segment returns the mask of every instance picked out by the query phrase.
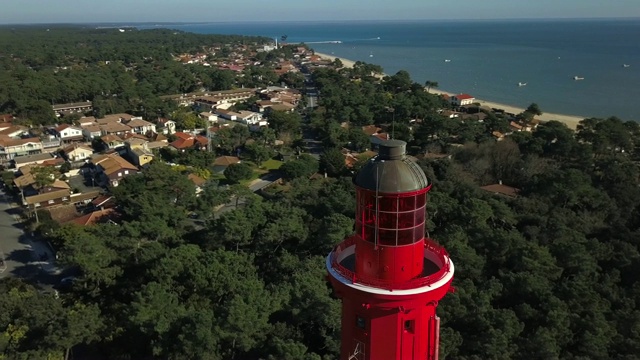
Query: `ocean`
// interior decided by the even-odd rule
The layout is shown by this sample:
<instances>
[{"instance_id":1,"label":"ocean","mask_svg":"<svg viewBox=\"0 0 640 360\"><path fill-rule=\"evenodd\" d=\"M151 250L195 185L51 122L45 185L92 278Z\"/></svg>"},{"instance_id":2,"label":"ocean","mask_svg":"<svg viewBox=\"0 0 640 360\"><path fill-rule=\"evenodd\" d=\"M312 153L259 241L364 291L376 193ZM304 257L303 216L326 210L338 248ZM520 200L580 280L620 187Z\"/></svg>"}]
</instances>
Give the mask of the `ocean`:
<instances>
[{"instance_id":1,"label":"ocean","mask_svg":"<svg viewBox=\"0 0 640 360\"><path fill-rule=\"evenodd\" d=\"M624 120L640 120L640 41L640 19L606 19L572 20L533 20L431 21L281 22L221 23L162 25L161 26L195 33L257 35L278 38L286 34L288 43L305 43L319 52L353 60L379 64L389 75L401 70L407 70L416 82L437 81L441 90L457 93L468 93L483 100L524 107L535 101L544 112L593 117L616 116ZM585 79L574 80L575 76Z\"/></svg>"}]
</instances>

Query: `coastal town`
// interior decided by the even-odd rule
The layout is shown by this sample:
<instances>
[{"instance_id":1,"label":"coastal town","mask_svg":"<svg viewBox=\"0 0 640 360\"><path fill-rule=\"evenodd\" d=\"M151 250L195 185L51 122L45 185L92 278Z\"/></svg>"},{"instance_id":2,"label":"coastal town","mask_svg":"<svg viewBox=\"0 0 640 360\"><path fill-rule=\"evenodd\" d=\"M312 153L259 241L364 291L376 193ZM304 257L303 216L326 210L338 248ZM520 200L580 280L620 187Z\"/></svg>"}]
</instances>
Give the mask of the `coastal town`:
<instances>
[{"instance_id":1,"label":"coastal town","mask_svg":"<svg viewBox=\"0 0 640 360\"><path fill-rule=\"evenodd\" d=\"M2 172L0 262L0 288L7 294L0 302L6 313L0 325L0 354L10 359L27 352L35 358L80 358L103 359L139 358L300 359L335 359L340 352L340 302L327 284L326 257L352 234L361 216L352 178L395 139L406 145L406 156L426 177L429 199L413 222L424 222L426 236L445 246L456 265L455 289L442 299L441 356L478 358L612 358L633 353L637 348L620 339L635 337L626 320L639 324L632 301L640 252L637 245L640 192L640 125L615 118L562 119L533 103L523 110L481 100L465 89L452 93L439 90L437 79L416 83L405 70L389 75L378 65L317 53L307 44L287 43L285 39L223 35L200 35L170 30L27 28L0 33L0 44L12 44L12 52L0 53L0 64L11 70L0 73L0 162ZM582 321L587 315L604 314L593 321ZM610 314L621 310L623 320Z\"/></svg>"},{"instance_id":2,"label":"coastal town","mask_svg":"<svg viewBox=\"0 0 640 360\"><path fill-rule=\"evenodd\" d=\"M162 95L163 100L176 103L184 111L178 116L190 115L196 118L192 126L179 125L171 116L152 118L124 113L108 114L96 119L91 101L51 105L58 121L50 126L26 127L10 114L0 115L0 159L5 170L4 180L6 185L20 194L21 204L28 214L44 208L60 223L73 222L85 225L94 223L112 210L106 212L102 199L110 197L109 188L118 186L122 179L144 170L154 159L161 160L160 149L178 153L190 151L205 151L212 154L212 161L203 178L195 172L188 175L198 188L211 177L219 180L227 167L247 159L247 155L238 156L240 147L223 151L220 145L230 134L220 130L241 127L249 129L243 146L255 143L269 128L269 118L291 113L307 114L318 102L311 79L314 71L321 68L339 70L344 66L324 56L316 55L309 47L282 44L279 46L290 48L293 55L290 59L278 58L268 65L279 78L288 75L305 78L294 87L272 85L262 88L240 88L221 90L205 90L186 94ZM459 122L484 122L489 113L503 116L510 122L505 131L494 131L490 134L499 142L514 132L533 131L540 122L533 117L527 118L495 108L482 108L473 96L468 94L447 95L442 93L443 107L437 111L445 120ZM185 54L176 56L176 61L185 64L194 64L242 73L247 65L262 66L254 58L257 53L277 50L272 44L259 47L237 46L221 61L208 61L218 49L210 49L210 53ZM374 147L377 142L391 138L388 124L361 125L361 132L370 138L372 146L364 146L362 153L345 147L341 150L346 168L352 168L357 161L375 154ZM286 130L284 135L264 144L275 153L288 153L299 135ZM51 167L56 176L46 185L31 173L39 167ZM410 129L421 124L423 119L395 119L411 124ZM255 167L251 179L264 174L263 168ZM250 186L261 182L258 178L246 184ZM276 170L281 160L272 160L277 165L268 170ZM351 124L344 122L339 125L348 129ZM302 124L294 124L291 130L299 129ZM442 155L428 153L430 157ZM78 209L75 213L67 208ZM310 146L304 143L303 149Z\"/></svg>"}]
</instances>

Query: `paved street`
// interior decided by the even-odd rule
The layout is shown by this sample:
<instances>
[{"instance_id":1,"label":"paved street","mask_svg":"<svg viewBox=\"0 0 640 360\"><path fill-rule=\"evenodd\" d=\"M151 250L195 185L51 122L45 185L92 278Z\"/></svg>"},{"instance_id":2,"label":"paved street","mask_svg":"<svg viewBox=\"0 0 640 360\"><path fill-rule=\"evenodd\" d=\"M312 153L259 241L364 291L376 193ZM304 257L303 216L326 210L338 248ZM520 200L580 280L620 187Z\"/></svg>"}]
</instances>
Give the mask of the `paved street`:
<instances>
[{"instance_id":1,"label":"paved street","mask_svg":"<svg viewBox=\"0 0 640 360\"><path fill-rule=\"evenodd\" d=\"M254 192L258 191L270 185L281 178L281 176L277 171L273 171L269 173L265 175L264 175L258 179L253 181L249 186L250 190Z\"/></svg>"},{"instance_id":2,"label":"paved street","mask_svg":"<svg viewBox=\"0 0 640 360\"><path fill-rule=\"evenodd\" d=\"M35 280L44 283L49 283L54 281L53 276L57 271L54 262L54 255L45 242L33 241L22 231L18 215L19 211L6 195L3 190L0 190L0 257L2 261L0 264L0 278L12 276ZM43 254L46 254L47 260L44 260Z\"/></svg>"}]
</instances>

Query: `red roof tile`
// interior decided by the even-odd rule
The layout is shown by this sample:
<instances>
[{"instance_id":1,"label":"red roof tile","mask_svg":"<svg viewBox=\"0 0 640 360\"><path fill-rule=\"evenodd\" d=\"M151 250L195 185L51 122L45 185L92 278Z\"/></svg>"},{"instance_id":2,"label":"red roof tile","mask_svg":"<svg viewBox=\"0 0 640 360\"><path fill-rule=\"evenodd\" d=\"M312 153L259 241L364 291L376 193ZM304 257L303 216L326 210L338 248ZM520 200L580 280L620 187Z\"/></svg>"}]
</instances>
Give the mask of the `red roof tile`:
<instances>
[{"instance_id":1,"label":"red roof tile","mask_svg":"<svg viewBox=\"0 0 640 360\"><path fill-rule=\"evenodd\" d=\"M117 214L115 209L110 208L106 209L95 211L89 214L87 214L72 220L68 223L74 223L83 226L87 226L94 225L102 221L109 219L113 217Z\"/></svg>"},{"instance_id":2,"label":"red roof tile","mask_svg":"<svg viewBox=\"0 0 640 360\"><path fill-rule=\"evenodd\" d=\"M468 94L460 94L455 97L459 100L474 99L474 97Z\"/></svg>"}]
</instances>

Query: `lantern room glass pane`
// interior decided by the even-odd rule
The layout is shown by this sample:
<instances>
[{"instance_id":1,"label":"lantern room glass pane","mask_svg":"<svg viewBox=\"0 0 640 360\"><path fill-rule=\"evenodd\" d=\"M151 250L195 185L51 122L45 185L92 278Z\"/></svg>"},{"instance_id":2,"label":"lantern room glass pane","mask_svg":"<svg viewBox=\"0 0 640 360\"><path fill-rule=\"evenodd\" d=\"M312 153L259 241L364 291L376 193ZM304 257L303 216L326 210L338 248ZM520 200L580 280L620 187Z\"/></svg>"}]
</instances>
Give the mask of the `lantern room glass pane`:
<instances>
[{"instance_id":1,"label":"lantern room glass pane","mask_svg":"<svg viewBox=\"0 0 640 360\"><path fill-rule=\"evenodd\" d=\"M379 200L379 209L380 211L391 212L396 212L397 210L398 197L381 196Z\"/></svg>"},{"instance_id":2,"label":"lantern room glass pane","mask_svg":"<svg viewBox=\"0 0 640 360\"><path fill-rule=\"evenodd\" d=\"M372 243L376 242L376 226L377 228L377 243L387 245L405 245L414 243L424 238L425 231L426 203L426 194L403 196L399 194L389 194L376 196L376 192L364 190L358 190L356 208L356 231L364 240Z\"/></svg>"},{"instance_id":3,"label":"lantern room glass pane","mask_svg":"<svg viewBox=\"0 0 640 360\"><path fill-rule=\"evenodd\" d=\"M362 212L361 210L361 214L364 216L362 220L364 223L373 225L373 224L375 221L375 213L373 208L364 208Z\"/></svg>"},{"instance_id":4,"label":"lantern room glass pane","mask_svg":"<svg viewBox=\"0 0 640 360\"><path fill-rule=\"evenodd\" d=\"M365 241L374 242L375 238L375 229L373 226L369 226L365 225L362 229L363 233L362 232L362 237Z\"/></svg>"},{"instance_id":5,"label":"lantern room glass pane","mask_svg":"<svg viewBox=\"0 0 640 360\"><path fill-rule=\"evenodd\" d=\"M414 212L406 212L404 213L399 213L398 216L398 228L400 229L411 228L415 225L414 220L415 222L415 217Z\"/></svg>"},{"instance_id":6,"label":"lantern room glass pane","mask_svg":"<svg viewBox=\"0 0 640 360\"><path fill-rule=\"evenodd\" d=\"M399 211L401 212L414 210L415 208L415 196L411 196L407 197L401 197L399 200Z\"/></svg>"},{"instance_id":7,"label":"lantern room glass pane","mask_svg":"<svg viewBox=\"0 0 640 360\"><path fill-rule=\"evenodd\" d=\"M395 230L391 230L379 229L378 232L379 240L378 242L383 245L395 245L396 243L396 232Z\"/></svg>"},{"instance_id":8,"label":"lantern room glass pane","mask_svg":"<svg viewBox=\"0 0 640 360\"><path fill-rule=\"evenodd\" d=\"M414 242L416 242L424 238L425 234L425 227L424 223L420 225L415 227L414 230Z\"/></svg>"},{"instance_id":9,"label":"lantern room glass pane","mask_svg":"<svg viewBox=\"0 0 640 360\"><path fill-rule=\"evenodd\" d=\"M414 230L415 229L411 228L410 229L400 230L398 230L398 245L407 245L412 244L416 242L414 235Z\"/></svg>"},{"instance_id":10,"label":"lantern room glass pane","mask_svg":"<svg viewBox=\"0 0 640 360\"><path fill-rule=\"evenodd\" d=\"M397 214L393 213L379 212L379 220L378 224L380 228L387 229L396 229L397 227Z\"/></svg>"},{"instance_id":11,"label":"lantern room glass pane","mask_svg":"<svg viewBox=\"0 0 640 360\"><path fill-rule=\"evenodd\" d=\"M421 208L416 210L414 213L415 216L413 220L415 225L420 224L425 222L425 207L423 207Z\"/></svg>"},{"instance_id":12,"label":"lantern room glass pane","mask_svg":"<svg viewBox=\"0 0 640 360\"><path fill-rule=\"evenodd\" d=\"M376 203L375 194L370 192L364 192L364 190L361 194L362 196L361 203L366 206L367 205L375 206Z\"/></svg>"}]
</instances>

